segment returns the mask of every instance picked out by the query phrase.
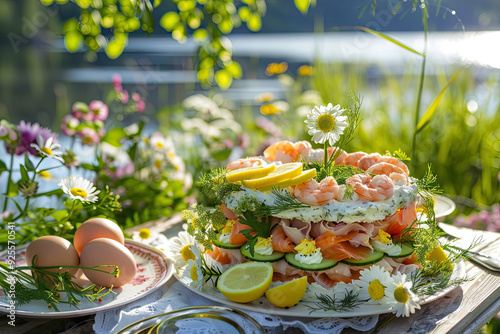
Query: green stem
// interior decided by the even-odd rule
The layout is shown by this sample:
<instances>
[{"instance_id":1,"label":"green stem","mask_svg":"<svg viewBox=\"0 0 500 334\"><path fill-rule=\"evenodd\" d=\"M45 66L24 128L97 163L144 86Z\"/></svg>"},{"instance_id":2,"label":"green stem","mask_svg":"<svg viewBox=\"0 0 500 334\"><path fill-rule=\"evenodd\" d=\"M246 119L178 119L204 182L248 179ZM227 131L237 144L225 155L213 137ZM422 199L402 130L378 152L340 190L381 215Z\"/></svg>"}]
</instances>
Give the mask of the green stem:
<instances>
[{"instance_id":1,"label":"green stem","mask_svg":"<svg viewBox=\"0 0 500 334\"><path fill-rule=\"evenodd\" d=\"M7 209L8 200L9 196L10 186L11 182L13 166L14 158L14 152L11 153L10 166L8 176L7 187L5 195L6 195L4 202L3 212L5 212Z\"/></svg>"},{"instance_id":2,"label":"green stem","mask_svg":"<svg viewBox=\"0 0 500 334\"><path fill-rule=\"evenodd\" d=\"M324 165L326 171L328 164L328 146L327 141L325 141L324 146Z\"/></svg>"}]
</instances>

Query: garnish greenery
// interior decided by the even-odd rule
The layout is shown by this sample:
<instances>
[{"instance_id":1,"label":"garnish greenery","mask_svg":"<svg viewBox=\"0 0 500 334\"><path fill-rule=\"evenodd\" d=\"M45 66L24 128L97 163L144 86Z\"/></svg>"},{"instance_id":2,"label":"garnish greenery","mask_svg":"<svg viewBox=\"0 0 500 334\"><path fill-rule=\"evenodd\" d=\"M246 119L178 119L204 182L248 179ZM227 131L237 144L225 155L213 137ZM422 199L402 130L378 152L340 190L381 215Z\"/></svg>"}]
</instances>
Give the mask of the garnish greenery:
<instances>
[{"instance_id":1,"label":"garnish greenery","mask_svg":"<svg viewBox=\"0 0 500 334\"><path fill-rule=\"evenodd\" d=\"M326 167L323 165L316 162L308 163L308 166L317 170L317 174L315 180L319 182L329 176L331 176L336 179L337 184L341 185L345 185L348 178L357 174L363 174L366 172L359 168L354 166L342 165L338 165L330 164Z\"/></svg>"},{"instance_id":2,"label":"garnish greenery","mask_svg":"<svg viewBox=\"0 0 500 334\"><path fill-rule=\"evenodd\" d=\"M209 281L214 277L216 278L212 282L216 288L219 277L222 275L222 272L218 267L214 266L209 266L206 262L204 256L201 256L201 261L202 263L201 270L203 274L204 280L205 283Z\"/></svg>"},{"instance_id":3,"label":"garnish greenery","mask_svg":"<svg viewBox=\"0 0 500 334\"><path fill-rule=\"evenodd\" d=\"M193 210L184 210L182 213L182 219L188 222L187 232L195 237L195 239L207 249L212 250L212 240L217 239L219 230L223 228L227 221L226 217L224 215L220 206L215 209L213 208L208 208L201 204L191 206Z\"/></svg>"},{"instance_id":4,"label":"garnish greenery","mask_svg":"<svg viewBox=\"0 0 500 334\"><path fill-rule=\"evenodd\" d=\"M310 313L321 310L326 311L331 311L340 312L354 309L358 306L364 302L358 300L359 294L351 290L346 292L346 296L342 299L338 299L334 296L331 296L323 294L316 294L318 301L312 305L306 304L307 307L311 310Z\"/></svg>"},{"instance_id":5,"label":"garnish greenery","mask_svg":"<svg viewBox=\"0 0 500 334\"><path fill-rule=\"evenodd\" d=\"M212 197L215 196L215 198L218 203L222 203L231 193L241 190L241 186L236 184L227 182L226 177L227 170L224 168L215 169L209 170L201 174L198 184L203 194L208 197Z\"/></svg>"},{"instance_id":6,"label":"garnish greenery","mask_svg":"<svg viewBox=\"0 0 500 334\"><path fill-rule=\"evenodd\" d=\"M11 267L4 263L0 263L0 286L7 295L10 295L11 291L15 291L14 295L10 296L19 305L27 304L34 300L42 300L46 302L48 306L58 312L57 304L68 304L73 307L77 308L81 298L85 298L92 303L108 294L113 293L112 288L97 288L95 284L89 286L84 288L73 281L74 276L68 272L52 272L47 269L62 268L82 268L78 266L57 266L47 267L27 266ZM103 265L94 267L83 267L83 268L103 272L118 277L119 273L117 266L109 265ZM115 267L112 273L98 268L102 267ZM25 272L26 270L31 270L32 276ZM63 292L66 296L66 300L62 299ZM12 284L15 289L10 289Z\"/></svg>"},{"instance_id":7,"label":"garnish greenery","mask_svg":"<svg viewBox=\"0 0 500 334\"><path fill-rule=\"evenodd\" d=\"M340 137L336 144L336 146L340 149L335 152L330 159L330 162L332 162L341 154L343 149L353 140L355 131L360 124L362 120L360 116L360 111L362 100L354 91L350 90L347 95L349 100L353 106L352 108L346 108L344 114L347 118L348 126L344 129L344 133Z\"/></svg>"},{"instance_id":8,"label":"garnish greenery","mask_svg":"<svg viewBox=\"0 0 500 334\"><path fill-rule=\"evenodd\" d=\"M428 169L424 176L420 179L418 179L416 183L418 188L419 193L421 194L425 193L433 195L438 195L442 193L442 191L439 186L439 185L436 184L437 180L437 176L435 176L432 172L430 164L429 163L428 168ZM431 198L432 202L433 204L433 200Z\"/></svg>"},{"instance_id":9,"label":"garnish greenery","mask_svg":"<svg viewBox=\"0 0 500 334\"><path fill-rule=\"evenodd\" d=\"M299 201L294 197L292 196L290 192L285 189L274 189L271 193L275 200L273 204L269 206L270 214L276 214L280 212L292 209L305 208L310 206Z\"/></svg>"},{"instance_id":10,"label":"garnish greenery","mask_svg":"<svg viewBox=\"0 0 500 334\"><path fill-rule=\"evenodd\" d=\"M396 158L401 161L411 161L411 159L405 152L400 149L396 150L398 151L393 152L392 156Z\"/></svg>"},{"instance_id":11,"label":"garnish greenery","mask_svg":"<svg viewBox=\"0 0 500 334\"><path fill-rule=\"evenodd\" d=\"M251 227L251 229L240 230L242 231L238 232L242 234L249 240L247 243L251 255L254 256L254 247L259 237L266 238L270 237L271 229L271 217L263 217L259 218L251 211L245 211L239 219L240 222Z\"/></svg>"}]
</instances>

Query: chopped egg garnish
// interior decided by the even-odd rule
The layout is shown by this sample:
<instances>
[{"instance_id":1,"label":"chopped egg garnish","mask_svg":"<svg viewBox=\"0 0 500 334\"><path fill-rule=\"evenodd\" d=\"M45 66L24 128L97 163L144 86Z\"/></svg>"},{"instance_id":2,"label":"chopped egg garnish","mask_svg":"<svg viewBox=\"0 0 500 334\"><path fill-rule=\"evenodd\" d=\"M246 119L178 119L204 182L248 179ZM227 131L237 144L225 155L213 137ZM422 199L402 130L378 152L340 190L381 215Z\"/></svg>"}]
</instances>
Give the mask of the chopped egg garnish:
<instances>
[{"instance_id":1,"label":"chopped egg garnish","mask_svg":"<svg viewBox=\"0 0 500 334\"><path fill-rule=\"evenodd\" d=\"M256 253L263 255L270 255L273 253L272 242L272 236L271 236L267 238L258 237L258 239L254 246L254 249Z\"/></svg>"},{"instance_id":2,"label":"chopped egg garnish","mask_svg":"<svg viewBox=\"0 0 500 334\"><path fill-rule=\"evenodd\" d=\"M224 227L221 232L221 234L231 233L233 226L234 228L235 220L233 219L228 219Z\"/></svg>"},{"instance_id":3,"label":"chopped egg garnish","mask_svg":"<svg viewBox=\"0 0 500 334\"><path fill-rule=\"evenodd\" d=\"M386 253L390 256L395 256L401 253L402 249L401 246L397 245L392 242L392 238L390 234L380 229L377 236L371 239L370 243L375 250Z\"/></svg>"},{"instance_id":4,"label":"chopped egg garnish","mask_svg":"<svg viewBox=\"0 0 500 334\"><path fill-rule=\"evenodd\" d=\"M223 243L229 244L230 243L230 239L231 233L222 233L219 237L219 241Z\"/></svg>"},{"instance_id":5,"label":"chopped egg garnish","mask_svg":"<svg viewBox=\"0 0 500 334\"><path fill-rule=\"evenodd\" d=\"M294 248L298 253L295 255L295 259L301 263L306 264L311 264L320 263L323 259L322 252L321 254L320 248L316 248L315 244L315 240L302 239L299 245Z\"/></svg>"}]
</instances>

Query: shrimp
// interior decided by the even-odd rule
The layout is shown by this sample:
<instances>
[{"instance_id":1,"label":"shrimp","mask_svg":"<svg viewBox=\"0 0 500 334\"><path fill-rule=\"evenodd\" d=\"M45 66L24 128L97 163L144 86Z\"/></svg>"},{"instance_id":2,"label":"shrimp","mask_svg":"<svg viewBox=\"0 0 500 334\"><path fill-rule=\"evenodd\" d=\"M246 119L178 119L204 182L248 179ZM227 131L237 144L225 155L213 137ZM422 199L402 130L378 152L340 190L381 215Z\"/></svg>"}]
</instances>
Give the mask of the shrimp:
<instances>
[{"instance_id":1,"label":"shrimp","mask_svg":"<svg viewBox=\"0 0 500 334\"><path fill-rule=\"evenodd\" d=\"M369 174L358 174L351 177L346 180L346 184L347 184L353 187L355 192L361 197L366 199L370 201L382 201L387 199L393 196L394 192L394 183L388 176L384 175L377 175L372 178Z\"/></svg>"},{"instance_id":2,"label":"shrimp","mask_svg":"<svg viewBox=\"0 0 500 334\"><path fill-rule=\"evenodd\" d=\"M234 170L242 168L253 167L265 165L268 164L260 157L249 157L245 158L239 159L229 163L225 168L229 171Z\"/></svg>"},{"instance_id":3,"label":"shrimp","mask_svg":"<svg viewBox=\"0 0 500 334\"><path fill-rule=\"evenodd\" d=\"M378 175L386 175L390 177L395 183L401 181L406 186L409 182L408 177L403 169L395 165L388 163L384 162L380 162L373 165L366 170L366 172Z\"/></svg>"},{"instance_id":4,"label":"shrimp","mask_svg":"<svg viewBox=\"0 0 500 334\"><path fill-rule=\"evenodd\" d=\"M333 177L330 176L322 180L319 184L315 179L302 183L296 186L294 190L294 196L300 201L307 204L314 206L321 206L334 199L339 191L339 187L336 181Z\"/></svg>"},{"instance_id":5,"label":"shrimp","mask_svg":"<svg viewBox=\"0 0 500 334\"><path fill-rule=\"evenodd\" d=\"M264 154L265 158L269 161L280 161L283 163L295 162L300 158L298 157L308 156L312 148L312 146L307 141L302 141L294 143L287 141L280 141L270 146L264 150Z\"/></svg>"},{"instance_id":6,"label":"shrimp","mask_svg":"<svg viewBox=\"0 0 500 334\"><path fill-rule=\"evenodd\" d=\"M345 158L342 164L351 166L358 167L358 163L360 159L368 155L367 153L360 151L357 152L349 153Z\"/></svg>"},{"instance_id":7,"label":"shrimp","mask_svg":"<svg viewBox=\"0 0 500 334\"><path fill-rule=\"evenodd\" d=\"M372 153L360 159L358 163L358 167L363 170L367 170L373 165L377 163L384 162L394 165L402 169L407 176L409 175L409 170L407 166L403 162L396 158L389 156L383 156L377 153Z\"/></svg>"}]
</instances>

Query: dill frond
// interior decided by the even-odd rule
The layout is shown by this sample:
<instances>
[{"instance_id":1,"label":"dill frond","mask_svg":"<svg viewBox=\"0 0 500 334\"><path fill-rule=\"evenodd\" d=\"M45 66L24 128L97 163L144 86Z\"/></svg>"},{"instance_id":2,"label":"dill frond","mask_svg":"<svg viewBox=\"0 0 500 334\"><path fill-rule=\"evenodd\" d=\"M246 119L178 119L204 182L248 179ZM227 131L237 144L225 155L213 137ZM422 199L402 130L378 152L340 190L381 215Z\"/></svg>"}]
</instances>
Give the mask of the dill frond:
<instances>
[{"instance_id":1,"label":"dill frond","mask_svg":"<svg viewBox=\"0 0 500 334\"><path fill-rule=\"evenodd\" d=\"M334 296L331 296L323 294L316 294L318 301L313 303L313 305L305 304L311 310L310 313L317 311L329 311L340 312L354 309L358 306L364 302L358 300L359 294L351 290L347 291L345 297L342 299L338 299Z\"/></svg>"},{"instance_id":2,"label":"dill frond","mask_svg":"<svg viewBox=\"0 0 500 334\"><path fill-rule=\"evenodd\" d=\"M222 211L222 207L212 208L208 208L201 204L192 207L192 210L183 210L183 218L186 218L188 225L187 232L191 235L195 237L195 239L207 249L212 250L212 241L218 238L217 232L226 224L227 220Z\"/></svg>"},{"instance_id":3,"label":"dill frond","mask_svg":"<svg viewBox=\"0 0 500 334\"><path fill-rule=\"evenodd\" d=\"M418 179L416 183L418 188L419 193L427 193L433 195L438 195L442 193L442 191L439 186L439 185L436 184L437 180L437 176L433 174L431 169L431 165L429 163L428 168L428 169L424 176L420 179Z\"/></svg>"},{"instance_id":4,"label":"dill frond","mask_svg":"<svg viewBox=\"0 0 500 334\"><path fill-rule=\"evenodd\" d=\"M345 185L346 180L350 177L357 174L364 174L365 171L354 166L329 164L325 168L324 164L320 164L316 162L313 162L308 165L309 168L315 168L317 172L315 179L319 182L328 176L332 176L336 180L339 185Z\"/></svg>"},{"instance_id":5,"label":"dill frond","mask_svg":"<svg viewBox=\"0 0 500 334\"><path fill-rule=\"evenodd\" d=\"M403 162L406 161L411 161L411 158L403 151L399 148L398 150L393 152L392 156Z\"/></svg>"},{"instance_id":6,"label":"dill frond","mask_svg":"<svg viewBox=\"0 0 500 334\"><path fill-rule=\"evenodd\" d=\"M276 214L280 212L292 209L306 208L310 206L299 201L294 197L290 193L290 192L285 189L274 189L271 193L275 199L274 204L268 207L269 213L272 214Z\"/></svg>"},{"instance_id":7,"label":"dill frond","mask_svg":"<svg viewBox=\"0 0 500 334\"><path fill-rule=\"evenodd\" d=\"M236 184L227 182L226 177L227 170L224 168L218 168L209 170L201 174L199 179L198 184L202 192L205 196L210 197L215 196L216 201L219 203L223 203L225 198L229 196L232 193L241 190L241 186Z\"/></svg>"}]
</instances>

